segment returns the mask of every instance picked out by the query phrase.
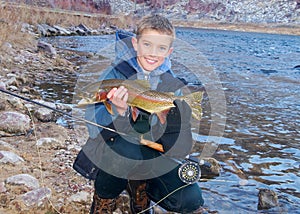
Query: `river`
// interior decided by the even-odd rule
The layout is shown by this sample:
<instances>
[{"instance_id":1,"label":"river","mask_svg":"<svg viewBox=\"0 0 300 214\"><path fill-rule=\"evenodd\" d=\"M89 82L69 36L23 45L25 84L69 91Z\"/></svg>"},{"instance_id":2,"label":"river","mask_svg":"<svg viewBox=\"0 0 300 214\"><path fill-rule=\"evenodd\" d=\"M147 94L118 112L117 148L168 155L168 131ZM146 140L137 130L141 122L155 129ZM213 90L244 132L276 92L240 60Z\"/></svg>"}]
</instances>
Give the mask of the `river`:
<instances>
[{"instance_id":1,"label":"river","mask_svg":"<svg viewBox=\"0 0 300 214\"><path fill-rule=\"evenodd\" d=\"M200 142L199 152L209 152L203 155L212 156L220 162L222 169L220 176L199 183L203 190L206 205L210 210L219 213L258 213L257 206L259 189L266 188L273 190L278 194L279 206L263 213L300 213L300 112L300 36L227 31L184 28L177 28L177 38L179 46L172 57L175 62L174 70L192 82L201 82L208 92L203 105L204 114L196 137ZM57 47L95 53L102 55L113 50L114 35L103 35L105 36L73 37L59 37L46 39ZM78 76L83 79L94 78L106 63L102 63L95 67L92 59L90 64ZM220 136L209 140L204 137L217 132ZM211 146L210 141L215 141L213 151L206 148ZM188 69L192 71L192 76L184 71ZM74 95L70 92L69 96L71 100ZM62 90L73 91L67 87ZM214 126L219 130L214 133ZM218 99L213 102L215 95ZM69 99L61 98L65 102ZM50 99L53 94L52 88Z\"/></svg>"}]
</instances>

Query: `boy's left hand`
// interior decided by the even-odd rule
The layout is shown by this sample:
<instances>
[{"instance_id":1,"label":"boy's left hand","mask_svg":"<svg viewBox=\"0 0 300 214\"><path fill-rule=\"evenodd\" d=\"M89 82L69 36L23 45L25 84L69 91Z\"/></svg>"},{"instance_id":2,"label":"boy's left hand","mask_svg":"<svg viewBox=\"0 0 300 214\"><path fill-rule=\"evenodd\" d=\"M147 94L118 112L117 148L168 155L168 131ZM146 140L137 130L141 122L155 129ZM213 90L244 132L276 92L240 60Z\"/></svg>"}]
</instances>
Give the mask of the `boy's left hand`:
<instances>
[{"instance_id":1,"label":"boy's left hand","mask_svg":"<svg viewBox=\"0 0 300 214\"><path fill-rule=\"evenodd\" d=\"M112 89L108 92L107 97L115 106L117 111L120 115L124 115L128 108L127 99L128 101L128 89L123 86L118 87L120 88L114 88Z\"/></svg>"}]
</instances>

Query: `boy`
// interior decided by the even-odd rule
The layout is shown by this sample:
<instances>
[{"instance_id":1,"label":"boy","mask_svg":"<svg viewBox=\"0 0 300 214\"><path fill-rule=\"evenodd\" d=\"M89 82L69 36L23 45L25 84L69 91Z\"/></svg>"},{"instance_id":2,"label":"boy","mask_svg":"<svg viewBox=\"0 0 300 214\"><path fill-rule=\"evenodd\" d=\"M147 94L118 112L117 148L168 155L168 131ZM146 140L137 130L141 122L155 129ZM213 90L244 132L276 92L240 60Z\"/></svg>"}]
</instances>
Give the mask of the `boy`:
<instances>
[{"instance_id":1,"label":"boy","mask_svg":"<svg viewBox=\"0 0 300 214\"><path fill-rule=\"evenodd\" d=\"M184 159L189 153L192 147L192 140L190 120L192 111L185 101L174 100L175 107L168 112L164 123L154 114L150 114L141 110L138 111L136 120L131 119L134 113L127 103L128 97L128 89L123 86L108 91L107 98L112 105L113 114L109 113L103 104L90 105L86 110L86 119L118 131L114 132L94 126L88 125L90 138L79 154L74 164L74 168L87 178L95 180L95 192L90 213L112 213L116 208L116 199L122 191L127 190L130 196L130 206L132 213L149 213L150 201L159 202L160 206L169 211L184 213L194 212L203 205L202 193L198 183L187 185L179 179L178 170L181 164L175 160L179 158ZM123 31L117 31L116 56L115 62L101 75L100 80L107 79L142 79L148 81L152 90L163 92L173 92L179 96L180 88L185 85L176 78L171 70L169 56L173 50L172 44L175 38L175 31L171 23L165 18L159 15L151 15L143 18L137 26L136 35ZM130 133L136 136L143 136L152 141L161 144L164 150L162 153L146 146L133 142L133 138L122 136L117 133Z\"/></svg>"}]
</instances>

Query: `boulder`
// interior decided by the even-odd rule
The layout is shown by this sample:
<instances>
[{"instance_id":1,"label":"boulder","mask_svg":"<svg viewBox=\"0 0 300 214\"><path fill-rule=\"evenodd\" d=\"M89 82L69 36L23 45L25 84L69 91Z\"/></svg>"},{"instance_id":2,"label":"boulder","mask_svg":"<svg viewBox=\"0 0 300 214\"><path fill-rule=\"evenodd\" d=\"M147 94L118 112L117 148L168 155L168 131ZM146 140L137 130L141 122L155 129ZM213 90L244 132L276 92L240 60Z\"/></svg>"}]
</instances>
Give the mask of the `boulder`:
<instances>
[{"instance_id":1,"label":"boulder","mask_svg":"<svg viewBox=\"0 0 300 214\"><path fill-rule=\"evenodd\" d=\"M0 151L0 164L2 163L6 164L8 163L13 164L17 164L21 162L24 162L24 159L16 154L12 152L8 151Z\"/></svg>"},{"instance_id":2,"label":"boulder","mask_svg":"<svg viewBox=\"0 0 300 214\"><path fill-rule=\"evenodd\" d=\"M5 182L8 184L15 185L23 185L31 189L35 189L39 188L39 181L34 177L28 174L19 174L7 178Z\"/></svg>"},{"instance_id":3,"label":"boulder","mask_svg":"<svg viewBox=\"0 0 300 214\"><path fill-rule=\"evenodd\" d=\"M10 111L6 111L4 112L0 112L0 131L9 133L14 134L23 134L27 133L30 129L30 123L31 121L29 116L18 112Z\"/></svg>"},{"instance_id":4,"label":"boulder","mask_svg":"<svg viewBox=\"0 0 300 214\"><path fill-rule=\"evenodd\" d=\"M30 206L39 206L45 202L51 195L51 189L44 187L45 188L41 188L35 189L24 194L21 197L25 205L29 207Z\"/></svg>"}]
</instances>

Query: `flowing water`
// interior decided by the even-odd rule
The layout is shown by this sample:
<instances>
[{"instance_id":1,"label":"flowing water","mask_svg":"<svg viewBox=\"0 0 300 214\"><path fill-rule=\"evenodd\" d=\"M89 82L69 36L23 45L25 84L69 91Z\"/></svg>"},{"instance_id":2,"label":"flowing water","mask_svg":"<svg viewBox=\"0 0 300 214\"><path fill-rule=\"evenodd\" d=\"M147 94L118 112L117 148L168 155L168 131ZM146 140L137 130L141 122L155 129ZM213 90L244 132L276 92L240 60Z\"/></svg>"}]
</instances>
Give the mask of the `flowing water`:
<instances>
[{"instance_id":1,"label":"flowing water","mask_svg":"<svg viewBox=\"0 0 300 214\"><path fill-rule=\"evenodd\" d=\"M222 113L221 117L225 120L223 136L218 142L212 154L221 164L222 169L221 176L200 183L209 210L221 213L300 213L299 201L300 197L300 36L294 36L226 31L180 28L177 32L177 38L185 42L194 50L190 52L180 45L176 51L180 54L181 62L174 65L179 74L194 80L183 68L182 63L196 72L194 68L198 68L200 75L196 75L207 89L216 79L207 74L200 71L203 64L207 64L222 86L217 93L225 95L225 102L226 116ZM49 41L59 47L89 52L97 53L107 47L101 54L108 50L113 50L114 35L106 35L104 36L76 37L61 37L53 38ZM214 118L210 114L218 114L211 103L213 93L211 93L207 103L203 103L204 113L199 132L200 136L195 136L200 142L200 148L205 148L205 136L209 134ZM258 191L262 188L267 188L273 190L278 194L279 206L270 210L262 211L257 211ZM94 79L97 72L87 72L94 66L94 61L91 66L86 68L84 73L79 75ZM193 59L198 53L208 61L204 63ZM107 63L102 63L95 68L98 72ZM69 100L72 100L73 93L69 93ZM72 89L64 88L64 90L72 91ZM66 100L65 96L62 100Z\"/></svg>"}]
</instances>

